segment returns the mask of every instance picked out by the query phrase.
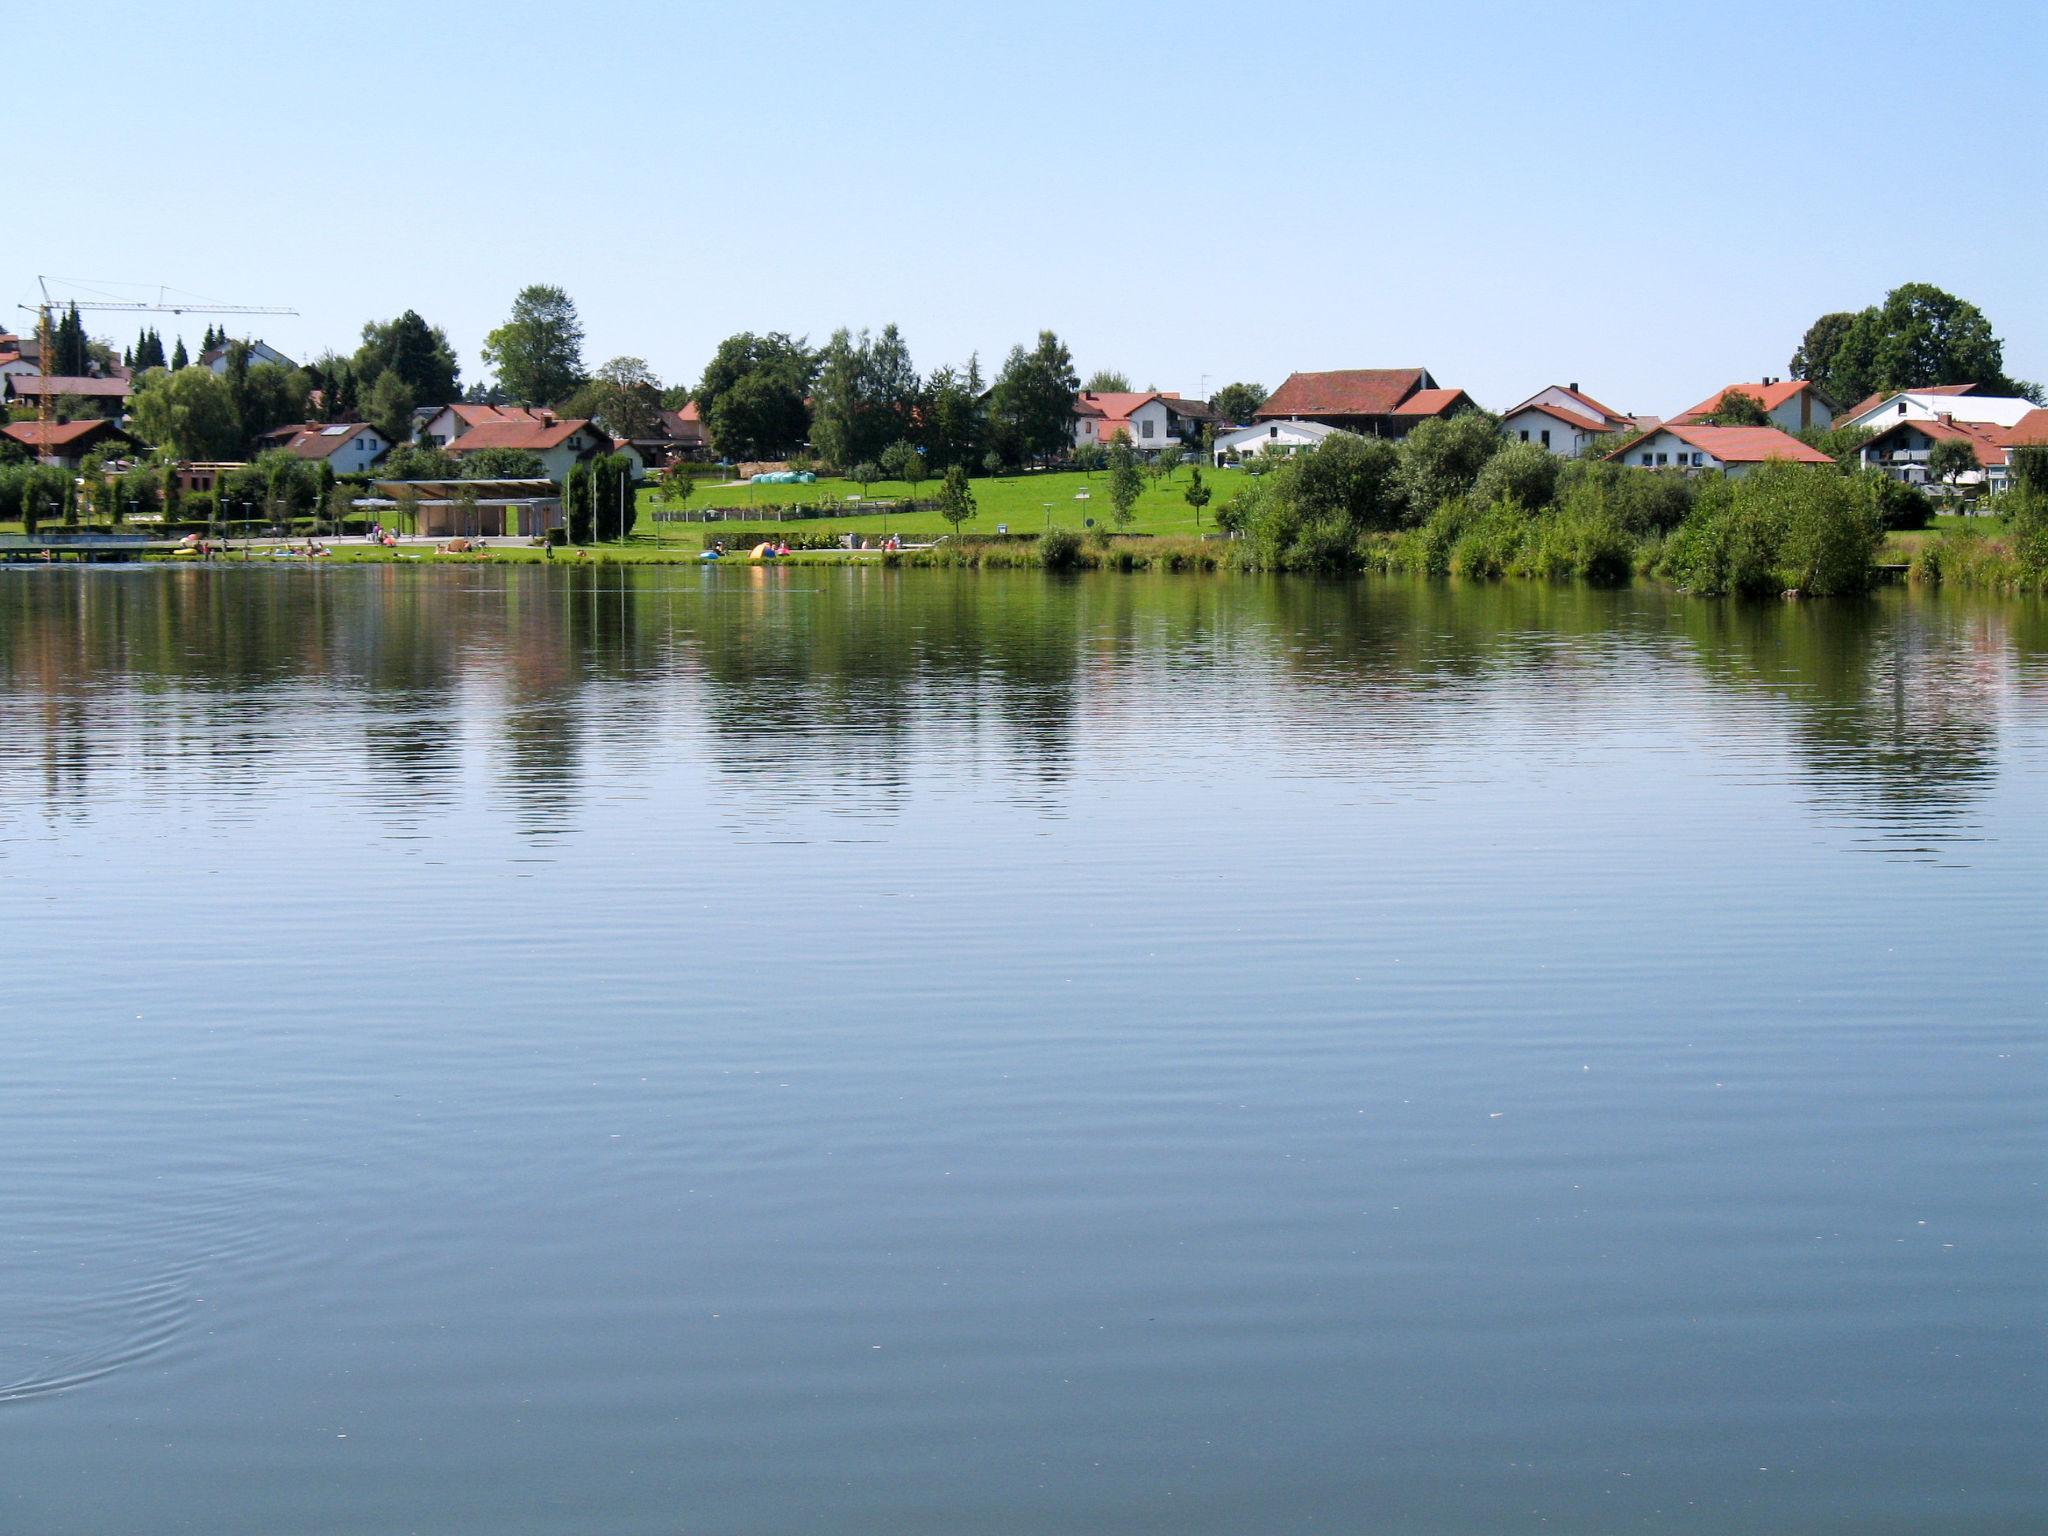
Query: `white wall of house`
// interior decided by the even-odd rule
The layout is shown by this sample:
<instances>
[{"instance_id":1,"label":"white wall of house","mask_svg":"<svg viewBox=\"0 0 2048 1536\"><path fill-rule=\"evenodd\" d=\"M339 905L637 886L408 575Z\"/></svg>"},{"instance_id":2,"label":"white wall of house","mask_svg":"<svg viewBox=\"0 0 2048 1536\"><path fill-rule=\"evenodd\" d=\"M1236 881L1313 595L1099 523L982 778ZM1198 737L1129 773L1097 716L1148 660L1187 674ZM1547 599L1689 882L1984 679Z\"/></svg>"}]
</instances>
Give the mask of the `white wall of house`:
<instances>
[{"instance_id":1,"label":"white wall of house","mask_svg":"<svg viewBox=\"0 0 2048 1536\"><path fill-rule=\"evenodd\" d=\"M329 460L337 474L361 473L370 469L394 446L374 428L366 426L331 455Z\"/></svg>"},{"instance_id":2,"label":"white wall of house","mask_svg":"<svg viewBox=\"0 0 2048 1536\"><path fill-rule=\"evenodd\" d=\"M1726 465L1711 454L1706 453L1668 431L1659 430L1630 447L1622 461L1630 467L1656 468L1721 469L1732 477L1738 477L1754 465Z\"/></svg>"},{"instance_id":3,"label":"white wall of house","mask_svg":"<svg viewBox=\"0 0 2048 1536\"><path fill-rule=\"evenodd\" d=\"M0 363L0 377L9 376L32 376L37 374L39 370L36 363L17 356L4 363Z\"/></svg>"},{"instance_id":4,"label":"white wall of house","mask_svg":"<svg viewBox=\"0 0 2048 1536\"><path fill-rule=\"evenodd\" d=\"M1561 457L1576 458L1601 435L1599 429L1589 423L1582 428L1569 425L1551 414L1531 408L1524 408L1502 419L1502 429L1510 441L1524 441L1537 444Z\"/></svg>"},{"instance_id":5,"label":"white wall of house","mask_svg":"<svg viewBox=\"0 0 2048 1536\"><path fill-rule=\"evenodd\" d=\"M450 406L444 406L427 421L425 430L431 441L438 447L445 448L457 437L467 430L467 426Z\"/></svg>"},{"instance_id":6,"label":"white wall of house","mask_svg":"<svg viewBox=\"0 0 2048 1536\"><path fill-rule=\"evenodd\" d=\"M1891 396L1869 410L1846 420L1844 424L1881 431L1901 421L1932 420L1947 415L1958 421L2011 427L2036 408L2030 400L2017 397L1931 395L1903 392Z\"/></svg>"},{"instance_id":7,"label":"white wall of house","mask_svg":"<svg viewBox=\"0 0 2048 1536\"><path fill-rule=\"evenodd\" d=\"M1809 427L1828 428L1832 422L1832 410L1809 389L1797 392L1774 409L1766 413L1772 424L1793 435Z\"/></svg>"},{"instance_id":8,"label":"white wall of house","mask_svg":"<svg viewBox=\"0 0 2048 1536\"><path fill-rule=\"evenodd\" d=\"M1254 424L1215 438L1213 454L1215 466L1224 467L1231 452L1246 457L1268 451L1296 453L1316 448L1330 433L1317 424L1283 421Z\"/></svg>"}]
</instances>

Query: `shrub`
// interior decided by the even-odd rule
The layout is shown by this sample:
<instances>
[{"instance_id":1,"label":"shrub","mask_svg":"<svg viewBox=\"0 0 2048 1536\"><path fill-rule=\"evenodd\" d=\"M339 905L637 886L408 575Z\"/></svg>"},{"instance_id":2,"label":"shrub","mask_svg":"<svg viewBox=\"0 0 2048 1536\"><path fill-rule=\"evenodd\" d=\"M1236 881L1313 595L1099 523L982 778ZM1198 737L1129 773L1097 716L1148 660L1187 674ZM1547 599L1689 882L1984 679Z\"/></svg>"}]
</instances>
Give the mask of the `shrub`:
<instances>
[{"instance_id":1,"label":"shrub","mask_svg":"<svg viewBox=\"0 0 2048 1536\"><path fill-rule=\"evenodd\" d=\"M1666 544L1665 572L1690 589L1699 593L1761 595L1793 588L1817 596L1866 591L1874 579L1876 559L1883 537L1875 492L1868 482L1800 465L1768 464L1738 481L1707 481L1691 514Z\"/></svg>"},{"instance_id":2,"label":"shrub","mask_svg":"<svg viewBox=\"0 0 2048 1536\"><path fill-rule=\"evenodd\" d=\"M1868 478L1881 525L1888 531L1907 531L1927 528L1933 514L1933 504L1922 490L1893 479L1876 469L1862 472Z\"/></svg>"},{"instance_id":3,"label":"shrub","mask_svg":"<svg viewBox=\"0 0 2048 1536\"><path fill-rule=\"evenodd\" d=\"M1041 569L1053 572L1068 572L1078 569L1082 562L1081 537L1069 528L1053 528L1046 531L1038 541L1037 554Z\"/></svg>"},{"instance_id":4,"label":"shrub","mask_svg":"<svg viewBox=\"0 0 2048 1536\"><path fill-rule=\"evenodd\" d=\"M1548 450L1535 443L1512 442L1502 448L1485 463L1473 484L1472 501L1488 508L1504 502L1515 502L1522 508L1537 509L1549 506L1553 502L1560 471L1559 460Z\"/></svg>"}]
</instances>

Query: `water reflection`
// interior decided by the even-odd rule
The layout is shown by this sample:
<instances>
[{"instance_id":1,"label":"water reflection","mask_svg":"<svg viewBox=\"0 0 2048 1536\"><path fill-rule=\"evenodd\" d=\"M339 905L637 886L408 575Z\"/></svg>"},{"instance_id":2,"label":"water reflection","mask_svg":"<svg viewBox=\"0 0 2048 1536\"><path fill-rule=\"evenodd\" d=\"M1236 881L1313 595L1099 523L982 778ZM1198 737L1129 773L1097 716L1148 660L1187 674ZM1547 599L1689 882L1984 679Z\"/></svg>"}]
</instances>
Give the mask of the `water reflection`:
<instances>
[{"instance_id":1,"label":"water reflection","mask_svg":"<svg viewBox=\"0 0 2048 1536\"><path fill-rule=\"evenodd\" d=\"M996 766L989 792L1057 815L1080 782L1080 740L1113 757L1125 730L1168 722L1201 751L1254 740L1304 774L1422 776L1469 737L1475 711L1559 735L1592 736L1645 706L1726 743L1733 773L1790 756L1809 803L1895 853L1972 837L1972 807L1996 770L2004 710L2023 688L2039 688L2048 621L2037 605L1945 603L1898 591L1866 603L1746 605L1559 587L1010 575L805 569L205 569L6 572L0 579L0 702L9 736L7 803L78 817L111 775L171 797L196 780L277 789L312 752L353 752L368 768L367 810L405 826L445 809L476 783L528 833L570 830L600 754L612 784L679 751L699 751L714 768L714 809L742 824L757 807L801 805L840 819L896 818L941 764Z\"/></svg>"}]
</instances>

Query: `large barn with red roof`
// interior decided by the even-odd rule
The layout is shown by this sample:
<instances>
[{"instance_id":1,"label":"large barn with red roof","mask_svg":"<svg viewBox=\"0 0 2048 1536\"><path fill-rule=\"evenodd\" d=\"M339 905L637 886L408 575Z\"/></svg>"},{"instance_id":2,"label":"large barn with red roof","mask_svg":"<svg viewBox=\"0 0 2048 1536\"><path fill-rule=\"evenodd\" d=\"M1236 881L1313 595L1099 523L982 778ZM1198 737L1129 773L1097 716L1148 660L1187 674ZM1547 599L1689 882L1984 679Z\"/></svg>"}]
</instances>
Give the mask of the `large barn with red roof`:
<instances>
[{"instance_id":1,"label":"large barn with red roof","mask_svg":"<svg viewBox=\"0 0 2048 1536\"><path fill-rule=\"evenodd\" d=\"M1254 414L1254 422L1310 421L1368 436L1402 437L1424 420L1445 418L1477 407L1464 390L1442 388L1425 368L1363 369L1292 373Z\"/></svg>"}]
</instances>

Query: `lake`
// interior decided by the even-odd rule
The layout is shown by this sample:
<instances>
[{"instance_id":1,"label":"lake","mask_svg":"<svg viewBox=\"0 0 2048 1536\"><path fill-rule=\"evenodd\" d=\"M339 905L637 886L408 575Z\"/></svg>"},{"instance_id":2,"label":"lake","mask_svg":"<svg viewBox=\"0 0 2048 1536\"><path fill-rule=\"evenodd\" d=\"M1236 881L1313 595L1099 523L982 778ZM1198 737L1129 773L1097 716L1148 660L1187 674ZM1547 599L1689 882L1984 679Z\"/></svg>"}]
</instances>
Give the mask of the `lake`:
<instances>
[{"instance_id":1,"label":"lake","mask_svg":"<svg viewBox=\"0 0 2048 1536\"><path fill-rule=\"evenodd\" d=\"M2048 957L2048 607L1885 594L1866 602L1735 606L1656 591L860 569L104 569L0 570L0 1529L39 1536L445 1533L2038 1532L2048 1525Z\"/></svg>"}]
</instances>

